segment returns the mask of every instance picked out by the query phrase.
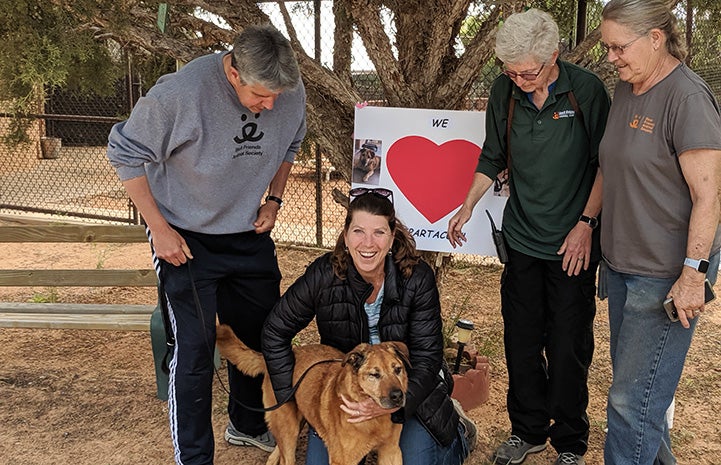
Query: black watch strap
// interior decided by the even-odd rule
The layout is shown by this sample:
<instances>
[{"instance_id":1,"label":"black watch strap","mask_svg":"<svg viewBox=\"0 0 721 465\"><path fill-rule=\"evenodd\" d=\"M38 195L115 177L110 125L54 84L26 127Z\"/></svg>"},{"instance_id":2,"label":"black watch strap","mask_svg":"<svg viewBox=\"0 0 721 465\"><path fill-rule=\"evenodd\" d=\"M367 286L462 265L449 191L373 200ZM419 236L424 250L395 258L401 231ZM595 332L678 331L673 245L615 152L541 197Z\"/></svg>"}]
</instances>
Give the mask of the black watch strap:
<instances>
[{"instance_id":1,"label":"black watch strap","mask_svg":"<svg viewBox=\"0 0 721 465\"><path fill-rule=\"evenodd\" d=\"M272 201L276 202L280 206L284 205L283 204L283 200L280 198L275 196L269 195L265 198L265 202Z\"/></svg>"},{"instance_id":2,"label":"black watch strap","mask_svg":"<svg viewBox=\"0 0 721 465\"><path fill-rule=\"evenodd\" d=\"M598 219L595 217L590 217L585 215L581 215L579 218L579 222L583 222L593 229L595 229L598 225Z\"/></svg>"}]
</instances>

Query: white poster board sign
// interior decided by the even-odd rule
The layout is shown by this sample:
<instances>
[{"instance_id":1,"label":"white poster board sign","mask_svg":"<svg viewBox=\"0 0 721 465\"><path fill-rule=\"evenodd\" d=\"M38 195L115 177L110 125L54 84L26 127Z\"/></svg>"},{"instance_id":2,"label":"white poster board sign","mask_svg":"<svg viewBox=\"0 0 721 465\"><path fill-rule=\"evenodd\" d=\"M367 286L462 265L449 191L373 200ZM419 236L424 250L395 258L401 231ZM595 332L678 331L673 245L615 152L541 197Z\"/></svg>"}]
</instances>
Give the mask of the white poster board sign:
<instances>
[{"instance_id":1,"label":"white poster board sign","mask_svg":"<svg viewBox=\"0 0 721 465\"><path fill-rule=\"evenodd\" d=\"M447 238L448 221L462 204L471 185L485 135L485 112L395 108L366 106L355 110L354 150L352 174L352 187L384 187L392 190L397 215L410 230L420 250L486 255L497 255L491 237L491 228L485 209L490 212L499 229L506 200L507 189L499 182L487 192L474 209L473 216L463 229L468 241L460 248L453 249Z\"/></svg>"}]
</instances>

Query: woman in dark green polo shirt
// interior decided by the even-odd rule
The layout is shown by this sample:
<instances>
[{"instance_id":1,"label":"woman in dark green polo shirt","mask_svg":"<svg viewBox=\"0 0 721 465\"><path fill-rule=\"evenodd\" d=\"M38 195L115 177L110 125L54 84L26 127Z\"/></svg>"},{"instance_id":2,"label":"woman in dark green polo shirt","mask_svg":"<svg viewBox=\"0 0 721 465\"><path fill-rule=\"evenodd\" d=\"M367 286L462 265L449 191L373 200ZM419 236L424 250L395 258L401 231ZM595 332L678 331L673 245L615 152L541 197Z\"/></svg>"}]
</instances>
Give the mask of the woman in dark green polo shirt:
<instances>
[{"instance_id":1,"label":"woman in dark green polo shirt","mask_svg":"<svg viewBox=\"0 0 721 465\"><path fill-rule=\"evenodd\" d=\"M603 134L610 104L608 93L600 79L589 71L558 59L559 30L551 16L536 8L508 17L498 30L496 41L496 55L503 62L504 72L493 83L486 113L486 137L472 185L462 206L449 222L448 237L453 247L466 241L462 228L471 217L474 207L501 171L509 169L510 195L503 216L503 232L509 255L502 277L501 290L505 348L509 379L507 406L512 427L510 438L495 451L493 459L496 464L521 463L528 454L544 450L548 439L559 454L555 464L583 464L589 435L587 378L594 347L592 326L595 315L595 276L600 257L597 217L601 209L601 180L598 172L598 144Z\"/></svg>"}]
</instances>

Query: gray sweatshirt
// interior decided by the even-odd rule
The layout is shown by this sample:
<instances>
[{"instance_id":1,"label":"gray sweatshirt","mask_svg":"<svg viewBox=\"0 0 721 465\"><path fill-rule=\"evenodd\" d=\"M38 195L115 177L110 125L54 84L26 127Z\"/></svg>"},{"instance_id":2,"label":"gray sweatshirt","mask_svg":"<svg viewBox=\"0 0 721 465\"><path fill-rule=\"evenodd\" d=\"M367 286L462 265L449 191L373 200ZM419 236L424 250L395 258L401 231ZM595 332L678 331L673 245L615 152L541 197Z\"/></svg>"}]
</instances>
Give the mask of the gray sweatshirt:
<instances>
[{"instance_id":1,"label":"gray sweatshirt","mask_svg":"<svg viewBox=\"0 0 721 465\"><path fill-rule=\"evenodd\" d=\"M219 53L196 58L177 72L161 77L147 95L139 99L128 120L115 125L110 132L107 156L122 181L146 175L153 195L166 220L171 224L188 230L210 234L226 234L253 230L258 208L270 182L283 161L292 162L305 134L305 90L302 83L295 89L282 92L271 109L255 115L241 104L235 91L228 81L222 63L223 54Z\"/></svg>"}]
</instances>

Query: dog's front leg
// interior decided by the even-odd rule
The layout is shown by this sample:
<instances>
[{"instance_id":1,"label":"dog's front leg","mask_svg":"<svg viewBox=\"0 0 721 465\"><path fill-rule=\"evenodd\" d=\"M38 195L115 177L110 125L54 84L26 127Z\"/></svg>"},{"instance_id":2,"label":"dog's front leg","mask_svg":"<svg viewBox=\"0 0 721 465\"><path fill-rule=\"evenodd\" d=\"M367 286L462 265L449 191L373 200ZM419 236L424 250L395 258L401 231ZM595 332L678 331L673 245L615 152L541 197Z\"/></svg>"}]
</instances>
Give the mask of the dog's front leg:
<instances>
[{"instance_id":1,"label":"dog's front leg","mask_svg":"<svg viewBox=\"0 0 721 465\"><path fill-rule=\"evenodd\" d=\"M388 444L378 448L377 453L377 461L378 465L402 465L403 463L402 455L400 447L397 444L393 445Z\"/></svg>"},{"instance_id":2,"label":"dog's front leg","mask_svg":"<svg viewBox=\"0 0 721 465\"><path fill-rule=\"evenodd\" d=\"M354 452L347 454L333 454L329 452L329 465L358 465L364 458L368 454L358 454Z\"/></svg>"},{"instance_id":3,"label":"dog's front leg","mask_svg":"<svg viewBox=\"0 0 721 465\"><path fill-rule=\"evenodd\" d=\"M377 461L378 465L402 465L403 462L401 450L399 444L401 429L400 425L394 425L394 430L388 439L377 447Z\"/></svg>"}]
</instances>

